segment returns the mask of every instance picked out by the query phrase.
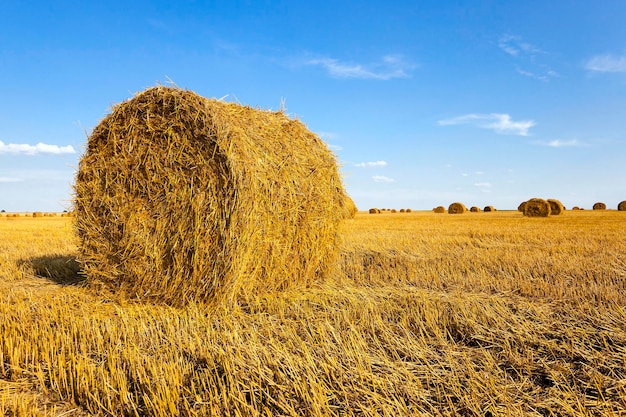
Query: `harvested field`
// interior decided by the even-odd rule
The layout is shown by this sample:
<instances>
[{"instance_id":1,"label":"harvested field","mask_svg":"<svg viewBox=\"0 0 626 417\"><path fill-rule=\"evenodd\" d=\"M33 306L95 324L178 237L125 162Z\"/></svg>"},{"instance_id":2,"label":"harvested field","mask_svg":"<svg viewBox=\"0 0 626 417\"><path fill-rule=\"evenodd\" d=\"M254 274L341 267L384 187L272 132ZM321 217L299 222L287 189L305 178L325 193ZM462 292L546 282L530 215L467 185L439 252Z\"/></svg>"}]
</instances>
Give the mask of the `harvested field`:
<instances>
[{"instance_id":1,"label":"harvested field","mask_svg":"<svg viewBox=\"0 0 626 417\"><path fill-rule=\"evenodd\" d=\"M501 415L618 416L626 407L626 364L624 360L626 341L626 271L622 213L615 211L582 211L544 219L527 218L517 211L493 213L489 216L441 216L431 212L414 211L404 216L371 216L364 212L341 224L342 245L338 254L338 275L314 286L255 296L213 309L196 302L181 308L102 297L82 285L71 217L0 219L0 353L0 415L43 416L122 415L161 416L239 415L244 416L318 416Z\"/></svg>"}]
</instances>

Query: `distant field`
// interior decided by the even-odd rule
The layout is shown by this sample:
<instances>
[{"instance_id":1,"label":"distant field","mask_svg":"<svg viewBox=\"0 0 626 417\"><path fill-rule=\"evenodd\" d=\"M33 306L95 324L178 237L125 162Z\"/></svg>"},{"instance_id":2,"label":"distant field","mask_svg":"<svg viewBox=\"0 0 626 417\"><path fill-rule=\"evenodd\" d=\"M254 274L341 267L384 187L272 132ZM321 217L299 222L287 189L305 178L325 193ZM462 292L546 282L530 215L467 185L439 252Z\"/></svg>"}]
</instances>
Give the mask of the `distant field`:
<instances>
[{"instance_id":1,"label":"distant field","mask_svg":"<svg viewBox=\"0 0 626 417\"><path fill-rule=\"evenodd\" d=\"M526 218L516 211L449 215L429 212L362 214L342 224L343 247L335 279L310 288L248 299L212 312L197 304L182 309L99 298L84 286L75 260L76 250L71 217L0 217L0 415L15 416L134 416L507 416L626 416L626 212L586 210L548 218Z\"/></svg>"}]
</instances>

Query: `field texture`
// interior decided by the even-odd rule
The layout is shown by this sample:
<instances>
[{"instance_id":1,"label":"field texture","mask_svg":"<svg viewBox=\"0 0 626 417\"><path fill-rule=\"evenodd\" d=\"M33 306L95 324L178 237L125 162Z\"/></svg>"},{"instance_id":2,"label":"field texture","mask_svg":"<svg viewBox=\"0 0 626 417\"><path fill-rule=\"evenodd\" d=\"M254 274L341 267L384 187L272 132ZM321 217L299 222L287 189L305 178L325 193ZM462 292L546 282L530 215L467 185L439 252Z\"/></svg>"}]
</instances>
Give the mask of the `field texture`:
<instances>
[{"instance_id":1,"label":"field texture","mask_svg":"<svg viewBox=\"0 0 626 417\"><path fill-rule=\"evenodd\" d=\"M535 219L514 212L439 214L429 212L362 214L342 224L342 249L335 279L303 289L248 299L212 311L198 304L180 308L103 298L84 286L75 260L76 248L71 217L24 218L0 217L0 416L462 416L626 416L626 212L568 211L563 216Z\"/></svg>"}]
</instances>

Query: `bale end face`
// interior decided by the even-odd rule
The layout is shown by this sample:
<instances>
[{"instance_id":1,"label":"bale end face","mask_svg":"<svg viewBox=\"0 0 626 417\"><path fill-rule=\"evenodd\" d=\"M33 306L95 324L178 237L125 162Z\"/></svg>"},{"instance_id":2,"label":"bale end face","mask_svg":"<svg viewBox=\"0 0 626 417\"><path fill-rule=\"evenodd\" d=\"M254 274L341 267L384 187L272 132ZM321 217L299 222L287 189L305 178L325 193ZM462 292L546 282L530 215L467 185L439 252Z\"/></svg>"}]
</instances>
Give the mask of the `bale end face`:
<instances>
[{"instance_id":1,"label":"bale end face","mask_svg":"<svg viewBox=\"0 0 626 417\"><path fill-rule=\"evenodd\" d=\"M467 208L464 204L459 202L455 202L450 205L448 209L448 213L451 214L462 214L467 212Z\"/></svg>"},{"instance_id":2,"label":"bale end face","mask_svg":"<svg viewBox=\"0 0 626 417\"><path fill-rule=\"evenodd\" d=\"M593 210L606 210L606 204L602 202L597 202L592 206Z\"/></svg>"}]
</instances>

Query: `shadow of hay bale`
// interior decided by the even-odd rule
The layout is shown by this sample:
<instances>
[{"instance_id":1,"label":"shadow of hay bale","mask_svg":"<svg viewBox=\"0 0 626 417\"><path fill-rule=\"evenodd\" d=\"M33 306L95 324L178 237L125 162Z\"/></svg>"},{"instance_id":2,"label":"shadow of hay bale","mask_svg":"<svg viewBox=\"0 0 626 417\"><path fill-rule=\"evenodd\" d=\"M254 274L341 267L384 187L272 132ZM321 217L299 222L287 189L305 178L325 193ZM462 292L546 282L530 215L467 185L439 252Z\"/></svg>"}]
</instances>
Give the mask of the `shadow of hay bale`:
<instances>
[{"instance_id":1,"label":"shadow of hay bale","mask_svg":"<svg viewBox=\"0 0 626 417\"><path fill-rule=\"evenodd\" d=\"M62 255L47 255L49 256L36 257L23 261L24 264L29 264L37 277L47 279L57 284L64 285L82 285L85 280L85 276L82 272L81 267L75 257Z\"/></svg>"}]
</instances>

